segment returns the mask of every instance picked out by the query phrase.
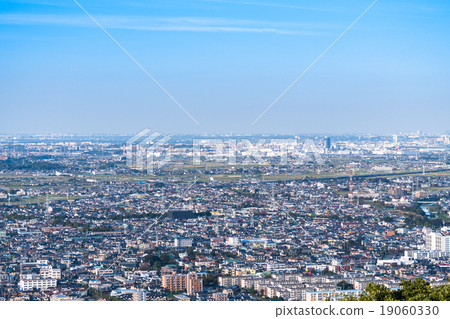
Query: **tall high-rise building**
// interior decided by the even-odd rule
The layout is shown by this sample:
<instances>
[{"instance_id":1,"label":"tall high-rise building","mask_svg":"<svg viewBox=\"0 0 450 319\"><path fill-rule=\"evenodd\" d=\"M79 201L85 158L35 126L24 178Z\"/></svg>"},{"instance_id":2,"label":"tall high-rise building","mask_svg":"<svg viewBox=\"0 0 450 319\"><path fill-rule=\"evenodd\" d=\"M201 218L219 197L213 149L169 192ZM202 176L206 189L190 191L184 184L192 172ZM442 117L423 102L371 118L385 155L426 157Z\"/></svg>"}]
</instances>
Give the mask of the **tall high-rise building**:
<instances>
[{"instance_id":1,"label":"tall high-rise building","mask_svg":"<svg viewBox=\"0 0 450 319\"><path fill-rule=\"evenodd\" d=\"M193 295L197 292L201 292L203 289L203 283L201 274L197 274L193 273L187 275L187 294L189 295Z\"/></svg>"},{"instance_id":2,"label":"tall high-rise building","mask_svg":"<svg viewBox=\"0 0 450 319\"><path fill-rule=\"evenodd\" d=\"M393 135L393 142L394 144L398 144L398 136L397 135Z\"/></svg>"},{"instance_id":3,"label":"tall high-rise building","mask_svg":"<svg viewBox=\"0 0 450 319\"><path fill-rule=\"evenodd\" d=\"M331 148L331 141L330 137L325 137L324 142L325 149L330 150Z\"/></svg>"}]
</instances>

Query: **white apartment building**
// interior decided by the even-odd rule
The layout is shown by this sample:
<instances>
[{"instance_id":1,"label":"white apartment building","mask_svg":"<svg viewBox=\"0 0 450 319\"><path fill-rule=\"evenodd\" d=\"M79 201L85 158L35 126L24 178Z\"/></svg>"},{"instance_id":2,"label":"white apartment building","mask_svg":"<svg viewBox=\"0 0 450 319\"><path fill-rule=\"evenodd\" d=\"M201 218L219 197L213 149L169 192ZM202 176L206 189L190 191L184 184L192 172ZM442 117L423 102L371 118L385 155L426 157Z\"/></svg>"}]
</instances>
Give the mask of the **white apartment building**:
<instances>
[{"instance_id":1,"label":"white apartment building","mask_svg":"<svg viewBox=\"0 0 450 319\"><path fill-rule=\"evenodd\" d=\"M305 301L318 301L335 300L343 298L346 296L351 295L356 297L362 294L362 290L346 290L342 291L306 291L305 294Z\"/></svg>"},{"instance_id":2,"label":"white apartment building","mask_svg":"<svg viewBox=\"0 0 450 319\"><path fill-rule=\"evenodd\" d=\"M193 243L193 239L191 238L175 238L174 241L174 247L180 247L178 248L187 247L191 247Z\"/></svg>"},{"instance_id":3,"label":"white apartment building","mask_svg":"<svg viewBox=\"0 0 450 319\"><path fill-rule=\"evenodd\" d=\"M434 232L430 230L427 230L424 235L425 239L425 249L429 251L433 251L450 252L450 232L447 231L447 228L443 228L438 232Z\"/></svg>"},{"instance_id":4,"label":"white apartment building","mask_svg":"<svg viewBox=\"0 0 450 319\"><path fill-rule=\"evenodd\" d=\"M23 276L19 282L19 289L23 291L30 291L34 289L40 289L38 290L53 288L57 286L57 280L48 278L46 279L36 275L27 275Z\"/></svg>"},{"instance_id":5,"label":"white apartment building","mask_svg":"<svg viewBox=\"0 0 450 319\"><path fill-rule=\"evenodd\" d=\"M46 267L48 266L48 260L37 260L36 263L39 268Z\"/></svg>"},{"instance_id":6,"label":"white apartment building","mask_svg":"<svg viewBox=\"0 0 450 319\"><path fill-rule=\"evenodd\" d=\"M96 268L95 270L95 274L98 276L112 276L114 275L114 271L112 269L108 269Z\"/></svg>"},{"instance_id":7,"label":"white apartment building","mask_svg":"<svg viewBox=\"0 0 450 319\"><path fill-rule=\"evenodd\" d=\"M237 246L241 245L241 242L239 238L237 237L228 237L226 241L226 245L231 246Z\"/></svg>"},{"instance_id":8,"label":"white apartment building","mask_svg":"<svg viewBox=\"0 0 450 319\"><path fill-rule=\"evenodd\" d=\"M61 270L59 269L53 269L52 266L48 266L50 267L41 268L40 271L40 276L45 279L61 279Z\"/></svg>"},{"instance_id":9,"label":"white apartment building","mask_svg":"<svg viewBox=\"0 0 450 319\"><path fill-rule=\"evenodd\" d=\"M136 289L132 294L132 300L135 301L147 301L147 292L145 290L141 289Z\"/></svg>"},{"instance_id":10,"label":"white apartment building","mask_svg":"<svg viewBox=\"0 0 450 319\"><path fill-rule=\"evenodd\" d=\"M236 286L240 286L242 277L236 276L224 277L220 276L222 277L218 277L218 285L224 287Z\"/></svg>"}]
</instances>

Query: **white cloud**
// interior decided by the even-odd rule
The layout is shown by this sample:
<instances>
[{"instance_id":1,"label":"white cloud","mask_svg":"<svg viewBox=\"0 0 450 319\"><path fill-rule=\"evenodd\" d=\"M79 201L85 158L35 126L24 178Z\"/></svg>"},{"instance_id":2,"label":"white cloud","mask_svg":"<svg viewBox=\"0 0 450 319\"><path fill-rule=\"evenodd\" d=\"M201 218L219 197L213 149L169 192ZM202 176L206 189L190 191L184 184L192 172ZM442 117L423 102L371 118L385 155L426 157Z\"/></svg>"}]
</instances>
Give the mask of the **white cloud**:
<instances>
[{"instance_id":1,"label":"white cloud","mask_svg":"<svg viewBox=\"0 0 450 319\"><path fill-rule=\"evenodd\" d=\"M295 9L309 11L314 11L335 12L345 12L341 10L319 8L302 6L286 4L278 3L257 2L245 1L241 1L219 0L202 0L200 1L207 2L220 3L225 4L244 5L267 7L283 8L290 9Z\"/></svg>"},{"instance_id":2,"label":"white cloud","mask_svg":"<svg viewBox=\"0 0 450 319\"><path fill-rule=\"evenodd\" d=\"M295 23L281 22L270 22L254 20L246 20L204 17L157 17L100 15L95 17L106 29L122 29L148 31L180 31L203 32L242 32L265 33L295 34L300 35L313 35L322 34L326 29L335 28L335 26L322 24ZM0 14L0 24L7 25L60 25L76 27L96 27L88 17L83 15L57 15L35 14Z\"/></svg>"}]
</instances>

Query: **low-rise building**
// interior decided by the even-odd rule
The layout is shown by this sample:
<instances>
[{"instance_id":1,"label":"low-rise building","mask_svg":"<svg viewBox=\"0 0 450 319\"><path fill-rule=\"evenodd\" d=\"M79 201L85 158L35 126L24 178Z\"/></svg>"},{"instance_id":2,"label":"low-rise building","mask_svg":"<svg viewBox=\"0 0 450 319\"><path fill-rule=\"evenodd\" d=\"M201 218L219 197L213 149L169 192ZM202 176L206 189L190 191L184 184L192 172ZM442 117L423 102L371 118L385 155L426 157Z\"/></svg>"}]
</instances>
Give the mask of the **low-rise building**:
<instances>
[{"instance_id":1,"label":"low-rise building","mask_svg":"<svg viewBox=\"0 0 450 319\"><path fill-rule=\"evenodd\" d=\"M23 291L30 291L35 289L42 290L53 288L57 286L57 281L56 279L46 278L42 278L38 276L34 275L25 275L27 276L23 276L19 282L19 289Z\"/></svg>"}]
</instances>

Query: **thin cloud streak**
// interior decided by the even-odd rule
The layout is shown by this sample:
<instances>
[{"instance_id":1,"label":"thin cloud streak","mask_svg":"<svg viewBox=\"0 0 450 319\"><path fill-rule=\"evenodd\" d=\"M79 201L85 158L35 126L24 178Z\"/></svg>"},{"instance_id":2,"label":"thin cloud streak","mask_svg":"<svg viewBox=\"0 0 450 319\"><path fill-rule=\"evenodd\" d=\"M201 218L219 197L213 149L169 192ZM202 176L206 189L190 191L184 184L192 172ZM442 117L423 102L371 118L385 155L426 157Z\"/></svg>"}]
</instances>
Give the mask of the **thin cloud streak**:
<instances>
[{"instance_id":1,"label":"thin cloud streak","mask_svg":"<svg viewBox=\"0 0 450 319\"><path fill-rule=\"evenodd\" d=\"M239 1L214 0L202 0L200 1L204 2L227 4L239 5L250 6L273 7L278 8L295 9L309 11L330 12L339 13L346 12L342 10L326 9L310 7L299 6L295 5L267 3L261 2Z\"/></svg>"},{"instance_id":2,"label":"thin cloud streak","mask_svg":"<svg viewBox=\"0 0 450 319\"><path fill-rule=\"evenodd\" d=\"M158 31L223 32L233 32L237 33L241 32L252 33L271 33L301 35L322 35L327 30L336 28L336 26L327 24L292 23L259 21L255 20L246 20L215 18L193 17L175 17L167 18L155 17L123 16L99 16L98 18L108 29L121 29L143 31ZM76 15L9 14L0 14L0 24L5 25L60 25L74 27L93 27L89 20L83 17Z\"/></svg>"}]
</instances>

